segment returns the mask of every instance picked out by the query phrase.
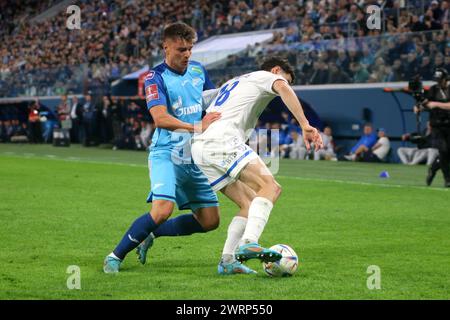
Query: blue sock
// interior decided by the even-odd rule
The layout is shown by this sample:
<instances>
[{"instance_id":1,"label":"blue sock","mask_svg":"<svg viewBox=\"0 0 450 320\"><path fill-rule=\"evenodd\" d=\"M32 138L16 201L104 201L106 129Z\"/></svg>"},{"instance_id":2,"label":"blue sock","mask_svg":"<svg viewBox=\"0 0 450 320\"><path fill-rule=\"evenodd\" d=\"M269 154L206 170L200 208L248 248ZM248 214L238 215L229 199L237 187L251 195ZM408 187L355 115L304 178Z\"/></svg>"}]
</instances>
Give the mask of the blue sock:
<instances>
[{"instance_id":1,"label":"blue sock","mask_svg":"<svg viewBox=\"0 0 450 320\"><path fill-rule=\"evenodd\" d=\"M145 214L135 220L113 252L119 259L123 260L126 255L131 251L137 247L150 233L158 227L154 221L149 213L145 213Z\"/></svg>"},{"instance_id":2,"label":"blue sock","mask_svg":"<svg viewBox=\"0 0 450 320\"><path fill-rule=\"evenodd\" d=\"M195 218L193 214L186 214L173 218L169 219L160 225L153 233L154 237L169 236L179 236L190 235L194 233L204 233L205 231L198 221Z\"/></svg>"}]
</instances>

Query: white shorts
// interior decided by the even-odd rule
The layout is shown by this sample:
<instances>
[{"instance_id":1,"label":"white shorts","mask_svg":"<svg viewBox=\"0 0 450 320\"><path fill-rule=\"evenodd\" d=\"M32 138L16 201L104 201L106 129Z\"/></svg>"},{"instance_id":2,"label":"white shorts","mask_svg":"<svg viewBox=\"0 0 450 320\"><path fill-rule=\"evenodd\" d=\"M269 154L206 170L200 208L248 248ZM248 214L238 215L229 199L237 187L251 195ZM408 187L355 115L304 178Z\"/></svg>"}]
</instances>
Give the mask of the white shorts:
<instances>
[{"instance_id":1,"label":"white shorts","mask_svg":"<svg viewBox=\"0 0 450 320\"><path fill-rule=\"evenodd\" d=\"M201 170L207 178L210 184L212 189L216 192L222 189L226 186L236 181L239 177L240 173L248 163L260 157L238 137L230 139L198 140L194 139L191 146L192 156L195 163Z\"/></svg>"}]
</instances>

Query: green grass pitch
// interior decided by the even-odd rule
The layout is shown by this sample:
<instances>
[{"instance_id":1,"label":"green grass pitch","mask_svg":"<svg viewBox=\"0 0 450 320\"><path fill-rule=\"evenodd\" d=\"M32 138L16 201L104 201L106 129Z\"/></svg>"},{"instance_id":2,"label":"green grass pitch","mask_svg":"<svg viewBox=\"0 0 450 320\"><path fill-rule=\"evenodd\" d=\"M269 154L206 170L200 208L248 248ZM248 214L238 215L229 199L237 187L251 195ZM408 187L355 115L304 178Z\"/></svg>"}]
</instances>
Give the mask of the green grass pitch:
<instances>
[{"instance_id":1,"label":"green grass pitch","mask_svg":"<svg viewBox=\"0 0 450 320\"><path fill-rule=\"evenodd\" d=\"M394 164L366 164L342 162L281 161L277 179L284 190L272 213L260 243L267 246L279 243L289 244L299 254L300 264L298 272L292 278L270 278L264 274L260 263L250 260L249 265L260 272L256 275L219 276L216 272L228 224L237 209L230 201L220 195L221 226L213 232L185 237L157 239L145 267L139 264L134 253L129 254L119 275L107 275L102 272L103 258L112 250L132 221L150 209L145 202L149 186L146 153L83 148L0 144L0 299L340 299L450 299L450 192L442 187L443 181L440 172L432 188L424 187L426 166L406 166ZM69 290L67 268L72 265L80 266L81 290ZM366 271L372 264L380 268L380 289L369 290L367 282L371 274ZM379 178L379 172L389 171L390 179Z\"/></svg>"}]
</instances>

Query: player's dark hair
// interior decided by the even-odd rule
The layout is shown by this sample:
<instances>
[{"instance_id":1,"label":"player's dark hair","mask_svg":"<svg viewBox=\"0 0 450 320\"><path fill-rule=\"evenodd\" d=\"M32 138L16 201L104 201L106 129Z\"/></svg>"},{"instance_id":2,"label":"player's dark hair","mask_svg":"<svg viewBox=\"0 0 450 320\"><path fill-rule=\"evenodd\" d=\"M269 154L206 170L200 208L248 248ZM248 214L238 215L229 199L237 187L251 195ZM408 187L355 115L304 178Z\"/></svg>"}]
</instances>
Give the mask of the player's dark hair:
<instances>
[{"instance_id":1,"label":"player's dark hair","mask_svg":"<svg viewBox=\"0 0 450 320\"><path fill-rule=\"evenodd\" d=\"M181 22L177 22L171 24L164 28L164 30L162 36L162 41L165 41L167 39L173 39L180 38L184 40L192 42L196 42L197 38L196 31L191 27L185 23Z\"/></svg>"},{"instance_id":2,"label":"player's dark hair","mask_svg":"<svg viewBox=\"0 0 450 320\"><path fill-rule=\"evenodd\" d=\"M273 56L265 59L261 65L260 69L265 71L269 71L273 68L277 66L279 66L282 70L290 75L292 79L292 83L294 83L295 79L295 75L293 67L290 64L287 59L275 56Z\"/></svg>"}]
</instances>

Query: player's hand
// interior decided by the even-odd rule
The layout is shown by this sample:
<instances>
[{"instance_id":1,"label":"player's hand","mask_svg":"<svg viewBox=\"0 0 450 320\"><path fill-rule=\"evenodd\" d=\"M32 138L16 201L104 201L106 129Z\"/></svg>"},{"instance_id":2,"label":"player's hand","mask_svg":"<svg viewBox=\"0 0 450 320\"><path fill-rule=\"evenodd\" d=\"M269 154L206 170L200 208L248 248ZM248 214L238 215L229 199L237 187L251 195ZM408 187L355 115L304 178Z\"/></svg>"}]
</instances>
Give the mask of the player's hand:
<instances>
[{"instance_id":1,"label":"player's hand","mask_svg":"<svg viewBox=\"0 0 450 320\"><path fill-rule=\"evenodd\" d=\"M414 106L413 109L414 113L416 114L422 111L420 107L418 106Z\"/></svg>"},{"instance_id":2,"label":"player's hand","mask_svg":"<svg viewBox=\"0 0 450 320\"><path fill-rule=\"evenodd\" d=\"M210 124L216 121L221 118L221 113L219 112L209 112L211 113L207 113L203 118L201 122L201 127L199 132L203 132L208 128Z\"/></svg>"},{"instance_id":3,"label":"player's hand","mask_svg":"<svg viewBox=\"0 0 450 320\"><path fill-rule=\"evenodd\" d=\"M322 148L323 148L323 143L322 138L317 129L311 126L308 125L302 128L304 142L307 149L309 151L311 147L311 143L315 144L314 145L314 150L317 151Z\"/></svg>"}]
</instances>

